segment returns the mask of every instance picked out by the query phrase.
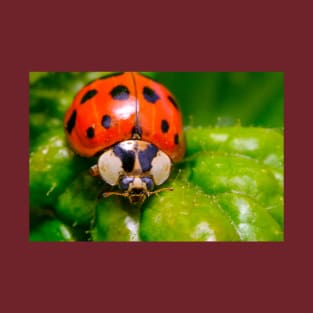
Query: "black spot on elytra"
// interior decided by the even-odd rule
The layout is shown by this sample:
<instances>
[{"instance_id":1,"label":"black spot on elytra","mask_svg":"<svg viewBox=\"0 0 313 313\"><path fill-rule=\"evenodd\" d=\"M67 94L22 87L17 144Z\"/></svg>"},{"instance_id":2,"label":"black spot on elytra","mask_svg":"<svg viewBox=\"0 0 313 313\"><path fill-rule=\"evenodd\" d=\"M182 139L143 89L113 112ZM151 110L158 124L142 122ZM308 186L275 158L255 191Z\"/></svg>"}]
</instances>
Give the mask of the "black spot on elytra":
<instances>
[{"instance_id":1,"label":"black spot on elytra","mask_svg":"<svg viewBox=\"0 0 313 313\"><path fill-rule=\"evenodd\" d=\"M156 101L160 99L160 96L152 89L148 87L144 87L143 90L143 95L146 101L147 100L149 102L154 104Z\"/></svg>"},{"instance_id":2,"label":"black spot on elytra","mask_svg":"<svg viewBox=\"0 0 313 313\"><path fill-rule=\"evenodd\" d=\"M173 97L169 95L168 98L168 100L177 108L175 109L179 109L178 105L174 98Z\"/></svg>"},{"instance_id":3,"label":"black spot on elytra","mask_svg":"<svg viewBox=\"0 0 313 313\"><path fill-rule=\"evenodd\" d=\"M92 138L93 138L95 134L94 133L94 128L93 127L89 127L86 131L86 133L87 137L91 139Z\"/></svg>"},{"instance_id":4,"label":"black spot on elytra","mask_svg":"<svg viewBox=\"0 0 313 313\"><path fill-rule=\"evenodd\" d=\"M176 134L174 136L174 142L176 145L179 144L179 136L180 135Z\"/></svg>"},{"instance_id":5,"label":"black spot on elytra","mask_svg":"<svg viewBox=\"0 0 313 313\"><path fill-rule=\"evenodd\" d=\"M132 129L132 138L136 137L137 134L141 139L142 135L142 128L136 125L136 127L135 125Z\"/></svg>"},{"instance_id":6,"label":"black spot on elytra","mask_svg":"<svg viewBox=\"0 0 313 313\"><path fill-rule=\"evenodd\" d=\"M66 129L69 134L71 134L72 131L75 125L77 113L76 114L76 110L74 110L71 115L68 121L67 122Z\"/></svg>"},{"instance_id":7,"label":"black spot on elytra","mask_svg":"<svg viewBox=\"0 0 313 313\"><path fill-rule=\"evenodd\" d=\"M112 89L110 93L113 99L118 100L127 100L129 97L129 93L130 93L127 87L123 85L118 85Z\"/></svg>"},{"instance_id":8,"label":"black spot on elytra","mask_svg":"<svg viewBox=\"0 0 313 313\"><path fill-rule=\"evenodd\" d=\"M152 165L152 163L151 165L153 159L156 155L158 151L158 148L152 144L149 144L147 148L143 151L139 151L138 156L141 167L143 172L149 171L151 169Z\"/></svg>"},{"instance_id":9,"label":"black spot on elytra","mask_svg":"<svg viewBox=\"0 0 313 313\"><path fill-rule=\"evenodd\" d=\"M80 102L80 104L84 104L87 101L94 97L98 92L96 89L92 89L92 90L87 91L82 98Z\"/></svg>"},{"instance_id":10,"label":"black spot on elytra","mask_svg":"<svg viewBox=\"0 0 313 313\"><path fill-rule=\"evenodd\" d=\"M104 115L102 118L101 125L102 123L102 125L105 129L109 129L111 125L111 117L108 115Z\"/></svg>"},{"instance_id":11,"label":"black spot on elytra","mask_svg":"<svg viewBox=\"0 0 313 313\"><path fill-rule=\"evenodd\" d=\"M127 172L131 172L133 169L135 161L135 152L130 150L124 150L120 145L116 145L113 147L113 151L116 156L120 158L120 161L121 159L123 169Z\"/></svg>"},{"instance_id":12,"label":"black spot on elytra","mask_svg":"<svg viewBox=\"0 0 313 313\"><path fill-rule=\"evenodd\" d=\"M166 120L162 120L161 123L161 129L163 133L167 133L169 129L169 124Z\"/></svg>"}]
</instances>

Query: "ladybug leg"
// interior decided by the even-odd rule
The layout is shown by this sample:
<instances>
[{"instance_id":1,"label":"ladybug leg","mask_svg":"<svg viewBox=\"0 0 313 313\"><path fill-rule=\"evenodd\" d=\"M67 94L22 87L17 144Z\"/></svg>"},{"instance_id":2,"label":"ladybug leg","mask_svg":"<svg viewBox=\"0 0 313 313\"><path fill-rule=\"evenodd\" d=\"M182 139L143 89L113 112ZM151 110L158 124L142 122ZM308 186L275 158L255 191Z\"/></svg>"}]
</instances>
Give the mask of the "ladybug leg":
<instances>
[{"instance_id":1,"label":"ladybug leg","mask_svg":"<svg viewBox=\"0 0 313 313\"><path fill-rule=\"evenodd\" d=\"M90 167L89 172L91 176L97 176L101 175L99 173L98 165L92 165L94 166Z\"/></svg>"}]
</instances>

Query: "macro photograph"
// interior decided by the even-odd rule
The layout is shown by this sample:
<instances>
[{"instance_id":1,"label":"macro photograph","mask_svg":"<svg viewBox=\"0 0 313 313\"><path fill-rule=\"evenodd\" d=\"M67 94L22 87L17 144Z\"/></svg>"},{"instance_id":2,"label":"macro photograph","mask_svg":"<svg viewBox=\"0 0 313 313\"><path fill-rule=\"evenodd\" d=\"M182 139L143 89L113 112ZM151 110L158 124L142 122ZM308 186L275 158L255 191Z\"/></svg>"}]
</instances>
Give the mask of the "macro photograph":
<instances>
[{"instance_id":1,"label":"macro photograph","mask_svg":"<svg viewBox=\"0 0 313 313\"><path fill-rule=\"evenodd\" d=\"M284 242L284 72L29 72L29 242L278 242Z\"/></svg>"}]
</instances>

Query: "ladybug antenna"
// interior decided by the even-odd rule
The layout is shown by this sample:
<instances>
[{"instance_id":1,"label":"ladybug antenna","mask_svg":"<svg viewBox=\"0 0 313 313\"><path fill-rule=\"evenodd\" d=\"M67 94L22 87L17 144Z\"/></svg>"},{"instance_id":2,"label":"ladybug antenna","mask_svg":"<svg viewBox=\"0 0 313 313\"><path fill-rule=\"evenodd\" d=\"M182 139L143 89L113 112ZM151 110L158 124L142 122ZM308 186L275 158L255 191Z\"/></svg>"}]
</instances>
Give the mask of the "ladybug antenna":
<instances>
[{"instance_id":1,"label":"ladybug antenna","mask_svg":"<svg viewBox=\"0 0 313 313\"><path fill-rule=\"evenodd\" d=\"M101 195L103 195L103 197L106 197L104 198L111 196L111 195L115 195L124 197L128 197L130 195L126 192L127 193L123 192L105 192Z\"/></svg>"},{"instance_id":2,"label":"ladybug antenna","mask_svg":"<svg viewBox=\"0 0 313 313\"><path fill-rule=\"evenodd\" d=\"M113 195L115 195L123 197L129 197L130 194L127 192L116 192L112 191L114 192L105 192L101 195L106 198L109 197ZM163 191L172 191L175 189L171 187L164 187L166 188L161 188L157 190L145 193L149 197L152 195L157 194Z\"/></svg>"},{"instance_id":3,"label":"ladybug antenna","mask_svg":"<svg viewBox=\"0 0 313 313\"><path fill-rule=\"evenodd\" d=\"M154 194L158 194L159 192L166 191L172 191L175 189L171 187L164 187L166 188L161 188L154 191L148 193L148 196L150 196Z\"/></svg>"}]
</instances>

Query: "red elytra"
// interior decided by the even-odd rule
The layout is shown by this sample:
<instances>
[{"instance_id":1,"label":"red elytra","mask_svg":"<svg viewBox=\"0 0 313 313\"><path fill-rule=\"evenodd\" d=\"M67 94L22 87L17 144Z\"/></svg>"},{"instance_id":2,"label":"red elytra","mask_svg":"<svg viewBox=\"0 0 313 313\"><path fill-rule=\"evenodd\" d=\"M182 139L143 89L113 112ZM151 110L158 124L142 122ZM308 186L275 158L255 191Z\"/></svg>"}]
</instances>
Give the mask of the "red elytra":
<instances>
[{"instance_id":1,"label":"red elytra","mask_svg":"<svg viewBox=\"0 0 313 313\"><path fill-rule=\"evenodd\" d=\"M174 97L167 88L155 81L139 73L133 72L122 72L95 80L81 89L75 97L72 104L65 115L64 123L65 131L69 144L76 153L85 157L92 157L119 142L131 139L138 139L152 143L165 153L175 162L179 161L183 158L185 151L185 141L183 131L182 116Z\"/></svg>"}]
</instances>

